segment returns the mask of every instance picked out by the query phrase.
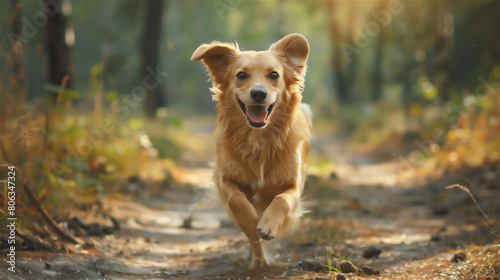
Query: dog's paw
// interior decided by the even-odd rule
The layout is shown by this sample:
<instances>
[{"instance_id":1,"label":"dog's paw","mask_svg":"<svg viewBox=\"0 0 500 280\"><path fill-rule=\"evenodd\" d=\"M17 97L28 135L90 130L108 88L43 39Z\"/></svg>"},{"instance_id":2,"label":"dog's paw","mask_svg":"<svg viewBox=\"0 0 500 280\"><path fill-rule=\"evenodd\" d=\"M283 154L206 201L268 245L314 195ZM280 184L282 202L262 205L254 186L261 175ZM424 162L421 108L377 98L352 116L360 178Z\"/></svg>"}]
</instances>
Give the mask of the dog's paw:
<instances>
[{"instance_id":1,"label":"dog's paw","mask_svg":"<svg viewBox=\"0 0 500 280\"><path fill-rule=\"evenodd\" d=\"M257 226L257 229L261 238L265 240L272 240L276 236L278 232L281 228L285 220L288 207L287 203L282 197L276 196L271 204L264 212Z\"/></svg>"},{"instance_id":2,"label":"dog's paw","mask_svg":"<svg viewBox=\"0 0 500 280\"><path fill-rule=\"evenodd\" d=\"M272 233L272 230L268 229L270 230L263 229L263 227L258 227L258 231L260 235L261 238L265 240L271 240L275 237L275 233Z\"/></svg>"},{"instance_id":3,"label":"dog's paw","mask_svg":"<svg viewBox=\"0 0 500 280\"><path fill-rule=\"evenodd\" d=\"M257 229L261 238L265 240L270 240L274 239L278 232L282 224L282 219L276 216L272 218L269 217L269 215L264 215L264 216L259 223L257 227Z\"/></svg>"}]
</instances>

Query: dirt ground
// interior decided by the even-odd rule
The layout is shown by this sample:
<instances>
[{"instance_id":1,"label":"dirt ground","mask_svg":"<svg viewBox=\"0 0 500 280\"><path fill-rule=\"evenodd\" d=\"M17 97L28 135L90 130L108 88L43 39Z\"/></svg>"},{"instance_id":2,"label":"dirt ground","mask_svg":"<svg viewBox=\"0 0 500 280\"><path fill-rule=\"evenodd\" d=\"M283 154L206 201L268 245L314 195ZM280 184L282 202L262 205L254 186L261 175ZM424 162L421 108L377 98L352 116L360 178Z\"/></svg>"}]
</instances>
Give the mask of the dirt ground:
<instances>
[{"instance_id":1,"label":"dirt ground","mask_svg":"<svg viewBox=\"0 0 500 280\"><path fill-rule=\"evenodd\" d=\"M303 200L308 211L303 217L301 227L294 233L284 233L273 241L265 242L267 255L272 264L265 269L252 269L248 267L249 247L242 232L230 222L224 210L210 199L210 166L202 158L193 168L179 169L177 181L170 184L166 190L156 192L144 187L148 182L128 182L132 194L104 198L99 205L76 213L84 222L104 225L113 230L90 237L80 236L81 245L67 244L51 252L31 246L18 248L15 274L8 272L6 262L0 263L0 278L5 279L319 279L500 279L500 238L493 233L468 194L458 189L445 189L449 184L458 183L476 186L472 190L482 208L498 224L499 189L498 164L439 177L415 175L403 177L401 164L397 159L381 161L365 155L361 156L341 146L328 146L331 139L319 136L315 138L313 154L335 155L338 160L334 173L325 176L309 175ZM119 229L112 227L109 216L119 221ZM210 201L204 205L199 201Z\"/></svg>"}]
</instances>

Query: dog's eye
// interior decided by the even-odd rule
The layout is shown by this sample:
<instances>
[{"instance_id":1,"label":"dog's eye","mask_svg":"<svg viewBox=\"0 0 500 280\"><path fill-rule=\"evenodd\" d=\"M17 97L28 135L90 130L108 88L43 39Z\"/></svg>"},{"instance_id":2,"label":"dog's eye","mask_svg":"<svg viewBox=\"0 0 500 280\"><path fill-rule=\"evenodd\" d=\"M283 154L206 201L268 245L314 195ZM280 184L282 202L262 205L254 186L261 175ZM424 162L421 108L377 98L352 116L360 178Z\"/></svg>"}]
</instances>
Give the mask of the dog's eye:
<instances>
[{"instance_id":1,"label":"dog's eye","mask_svg":"<svg viewBox=\"0 0 500 280\"><path fill-rule=\"evenodd\" d=\"M269 74L269 78L273 80L277 80L279 78L279 74L276 72L272 72Z\"/></svg>"},{"instance_id":2,"label":"dog's eye","mask_svg":"<svg viewBox=\"0 0 500 280\"><path fill-rule=\"evenodd\" d=\"M239 79L237 80L245 80L247 78L247 74L244 72L240 72L235 76Z\"/></svg>"}]
</instances>

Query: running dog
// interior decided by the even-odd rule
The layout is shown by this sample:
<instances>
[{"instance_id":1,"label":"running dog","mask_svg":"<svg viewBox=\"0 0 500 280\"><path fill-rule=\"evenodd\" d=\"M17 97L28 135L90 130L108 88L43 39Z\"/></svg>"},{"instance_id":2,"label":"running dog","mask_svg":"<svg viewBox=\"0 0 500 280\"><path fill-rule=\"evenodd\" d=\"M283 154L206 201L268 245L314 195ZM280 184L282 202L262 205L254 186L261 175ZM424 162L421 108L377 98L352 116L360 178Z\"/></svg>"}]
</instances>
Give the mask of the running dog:
<instances>
[{"instance_id":1,"label":"running dog","mask_svg":"<svg viewBox=\"0 0 500 280\"><path fill-rule=\"evenodd\" d=\"M267 265L261 239L272 240L282 228L292 228L297 225L301 212L300 204L306 176L308 148L310 143L312 124L312 114L308 105L301 103L309 48L308 42L305 37L299 34L291 34L278 41L265 51L241 51L237 44L215 42L201 45L192 55L191 60L202 60L206 66L213 85L211 89L214 99L217 103L217 120L214 132L217 153L215 170L213 178L220 197L231 215L250 241L252 256L252 266L258 267Z\"/></svg>"}]
</instances>

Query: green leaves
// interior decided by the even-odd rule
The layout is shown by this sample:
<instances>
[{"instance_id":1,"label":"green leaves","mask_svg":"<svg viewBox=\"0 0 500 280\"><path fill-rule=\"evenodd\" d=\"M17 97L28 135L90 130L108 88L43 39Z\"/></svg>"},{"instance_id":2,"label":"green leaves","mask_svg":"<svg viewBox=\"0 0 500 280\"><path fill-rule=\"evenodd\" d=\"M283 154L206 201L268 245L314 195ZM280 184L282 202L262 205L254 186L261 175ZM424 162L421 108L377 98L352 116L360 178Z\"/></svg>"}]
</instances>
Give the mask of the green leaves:
<instances>
[{"instance_id":1,"label":"green leaves","mask_svg":"<svg viewBox=\"0 0 500 280\"><path fill-rule=\"evenodd\" d=\"M60 92L59 96L60 96L62 100L66 101L76 99L80 97L80 95L77 91L69 89L66 89L61 92Z\"/></svg>"},{"instance_id":2,"label":"green leaves","mask_svg":"<svg viewBox=\"0 0 500 280\"><path fill-rule=\"evenodd\" d=\"M178 128L181 128L182 126L182 121L178 118L172 117L170 118L169 119L169 123L174 126Z\"/></svg>"},{"instance_id":3,"label":"green leaves","mask_svg":"<svg viewBox=\"0 0 500 280\"><path fill-rule=\"evenodd\" d=\"M99 182L100 181L96 178L89 178L81 183L81 188L84 189L89 189L89 188L97 186L97 185Z\"/></svg>"},{"instance_id":4,"label":"green leaves","mask_svg":"<svg viewBox=\"0 0 500 280\"><path fill-rule=\"evenodd\" d=\"M419 91L421 95L424 99L431 100L435 99L438 95L438 90L436 86L431 83L429 79L426 75L423 75L419 77L418 82Z\"/></svg>"},{"instance_id":5,"label":"green leaves","mask_svg":"<svg viewBox=\"0 0 500 280\"><path fill-rule=\"evenodd\" d=\"M57 94L57 100L64 101L68 101L72 100L77 99L81 96L80 95L77 91L70 89L62 89L61 86L54 84L47 84L44 86L44 90L49 93L53 93ZM49 95L44 98L46 99L51 99L53 95Z\"/></svg>"},{"instance_id":6,"label":"green leaves","mask_svg":"<svg viewBox=\"0 0 500 280\"><path fill-rule=\"evenodd\" d=\"M58 93L62 90L61 89L60 85L54 84L47 84L44 86L44 90L48 92Z\"/></svg>"},{"instance_id":7,"label":"green leaves","mask_svg":"<svg viewBox=\"0 0 500 280\"><path fill-rule=\"evenodd\" d=\"M119 93L116 91L110 91L106 93L105 98L107 100L110 102L111 102L118 99L119 97Z\"/></svg>"},{"instance_id":8,"label":"green leaves","mask_svg":"<svg viewBox=\"0 0 500 280\"><path fill-rule=\"evenodd\" d=\"M102 64L103 63L98 63L96 64L92 67L90 72L92 77L96 77L101 74L103 69Z\"/></svg>"}]
</instances>

